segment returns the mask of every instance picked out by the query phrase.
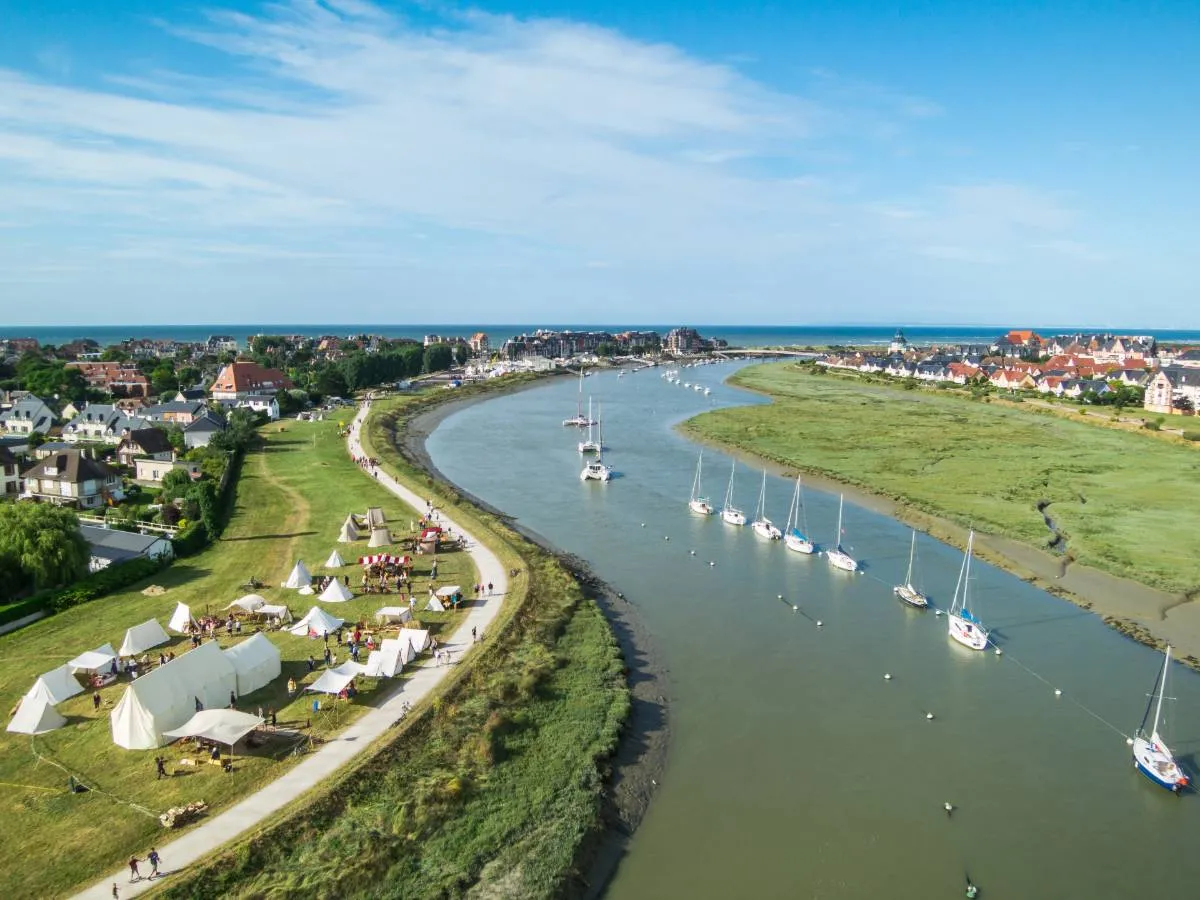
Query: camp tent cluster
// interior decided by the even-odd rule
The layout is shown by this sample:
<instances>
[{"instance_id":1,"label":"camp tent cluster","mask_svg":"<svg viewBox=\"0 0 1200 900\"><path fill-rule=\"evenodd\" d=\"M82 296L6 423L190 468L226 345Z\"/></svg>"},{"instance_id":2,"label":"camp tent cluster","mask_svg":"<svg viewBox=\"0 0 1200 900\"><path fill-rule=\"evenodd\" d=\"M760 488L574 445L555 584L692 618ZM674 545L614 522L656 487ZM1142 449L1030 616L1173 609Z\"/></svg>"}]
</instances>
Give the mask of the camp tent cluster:
<instances>
[{"instance_id":1,"label":"camp tent cluster","mask_svg":"<svg viewBox=\"0 0 1200 900\"><path fill-rule=\"evenodd\" d=\"M40 676L22 699L16 713L6 728L10 732L28 734L41 734L66 725L66 719L54 708L58 703L80 693L83 689L73 675L69 664L65 664Z\"/></svg>"}]
</instances>

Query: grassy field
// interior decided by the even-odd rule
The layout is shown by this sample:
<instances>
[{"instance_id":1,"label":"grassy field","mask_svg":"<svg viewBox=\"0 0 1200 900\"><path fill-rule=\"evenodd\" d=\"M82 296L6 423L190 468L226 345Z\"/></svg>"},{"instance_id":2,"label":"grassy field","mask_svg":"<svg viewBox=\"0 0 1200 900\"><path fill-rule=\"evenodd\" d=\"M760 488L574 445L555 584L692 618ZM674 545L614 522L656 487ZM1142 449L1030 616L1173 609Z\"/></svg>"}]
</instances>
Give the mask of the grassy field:
<instances>
[{"instance_id":1,"label":"grassy field","mask_svg":"<svg viewBox=\"0 0 1200 900\"><path fill-rule=\"evenodd\" d=\"M391 444L391 431L431 399L430 395L376 401L363 448L415 489L428 494L497 552L507 567L521 570L485 643L474 649L471 665L457 667L429 704L414 712L388 744L325 786L307 804L249 841L239 844L181 883L162 885L162 893L173 898L292 897L448 897L465 895L530 898L559 896L574 875L574 865L582 840L597 828L606 767L629 709L624 667L615 639L596 606L585 598L577 582L556 561L406 462Z\"/></svg>"},{"instance_id":2,"label":"grassy field","mask_svg":"<svg viewBox=\"0 0 1200 900\"><path fill-rule=\"evenodd\" d=\"M357 556L367 552L364 541L343 546L334 542L346 513L381 505L398 530L406 531L413 512L361 473L348 457L336 422L302 423L288 421L264 428L265 447L248 454L237 489L236 507L221 541L199 554L176 563L150 580L168 589L163 596L143 596L146 583L54 616L0 639L0 704L11 709L39 674L107 641L119 647L126 628L154 616L164 625L178 600L190 604L195 615L219 610L246 592L239 587L252 575L273 586L283 581L298 557L316 574L334 547L352 564L336 572L350 575L352 588L358 590ZM125 681L101 691L104 705L94 714L89 691L59 705L69 725L36 738L0 732L0 838L11 860L0 875L4 897L52 897L88 882L167 835L155 816L170 806L202 799L217 809L276 777L296 759L286 754L295 738L280 739L240 760L231 776L208 766L158 782L154 776L154 757L161 752L172 760L184 754L173 746L161 751L128 751L113 745L107 717L125 690ZM307 656L322 657L323 642L272 632L284 660L284 674L271 685L239 701L241 709L276 708L280 727L297 727L320 738L336 727L328 712L311 717L311 698L287 699L285 685L290 674L303 684L321 673L307 673ZM439 558L439 583L473 584L477 576L468 556L452 552ZM348 621L369 620L383 598L371 594L340 605L319 604ZM378 699L381 688L364 678L364 692L340 709L336 724L342 728ZM317 601L276 587L258 590L272 603L287 603L298 618ZM435 632L450 626L454 613L419 613L420 623ZM75 795L65 792L68 770L97 790ZM416 556L417 584L423 588L431 557ZM162 649L183 652L187 642L182 638ZM223 647L241 639L221 637Z\"/></svg>"},{"instance_id":3,"label":"grassy field","mask_svg":"<svg viewBox=\"0 0 1200 900\"><path fill-rule=\"evenodd\" d=\"M1078 562L1159 588L1189 593L1200 589L1200 455L1196 447L1105 427L1015 405L984 403L945 393L866 384L853 379L815 373L793 364L781 363L743 369L732 383L771 396L773 404L716 410L689 421L683 429L699 438L726 444L801 470L825 475L961 524L1046 548L1051 537L1037 506L1042 502L1067 539L1067 553Z\"/></svg>"}]
</instances>

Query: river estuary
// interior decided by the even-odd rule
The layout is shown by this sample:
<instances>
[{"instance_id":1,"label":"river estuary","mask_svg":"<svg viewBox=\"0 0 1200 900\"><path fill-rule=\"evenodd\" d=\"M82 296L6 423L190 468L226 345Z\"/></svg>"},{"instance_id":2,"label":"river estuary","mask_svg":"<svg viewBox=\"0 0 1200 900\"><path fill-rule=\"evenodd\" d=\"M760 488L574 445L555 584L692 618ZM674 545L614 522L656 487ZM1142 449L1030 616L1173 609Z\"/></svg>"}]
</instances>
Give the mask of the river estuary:
<instances>
[{"instance_id":1,"label":"river estuary","mask_svg":"<svg viewBox=\"0 0 1200 900\"><path fill-rule=\"evenodd\" d=\"M1124 736L1138 726L1162 656L1115 633L1090 614L982 562L972 565L971 605L994 631L1004 654L974 652L950 642L944 617L904 607L891 595L908 562L909 531L892 519L846 504L843 543L866 567L859 576L833 570L822 557L807 557L686 509L699 447L674 434L673 425L710 407L762 401L722 384L734 363L682 370L682 378L712 388L710 397L664 381L659 368L619 377L610 372L585 379L585 390L603 405L605 459L620 474L608 485L581 482L576 430L560 423L575 412L577 384L568 378L465 408L446 418L427 442L434 463L448 478L580 558L636 605L669 674L671 741L668 763L657 794L606 894L614 900L686 897L915 898L961 897L968 872L984 899L1195 897L1200 883L1200 793L1174 797L1133 770ZM1173 664L1163 733L1188 771L1200 770L1200 678ZM949 607L962 557L958 551L922 535L918 537L918 579L937 606ZM806 489L807 520L815 541L830 544L836 531L838 496ZM729 476L730 458L706 451L704 490L719 509ZM793 483L769 477L766 513L782 527ZM751 516L761 475L739 463L734 499Z\"/></svg>"}]
</instances>

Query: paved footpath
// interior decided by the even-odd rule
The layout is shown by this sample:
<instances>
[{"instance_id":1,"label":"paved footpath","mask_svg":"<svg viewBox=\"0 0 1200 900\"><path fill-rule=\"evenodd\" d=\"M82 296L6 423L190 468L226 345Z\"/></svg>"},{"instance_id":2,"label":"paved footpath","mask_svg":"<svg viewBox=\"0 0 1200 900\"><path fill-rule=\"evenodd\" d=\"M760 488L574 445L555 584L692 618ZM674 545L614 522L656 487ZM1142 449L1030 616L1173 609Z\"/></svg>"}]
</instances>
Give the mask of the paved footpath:
<instances>
[{"instance_id":1,"label":"paved footpath","mask_svg":"<svg viewBox=\"0 0 1200 900\"><path fill-rule=\"evenodd\" d=\"M405 704L417 705L450 671L449 667L428 665L417 668L381 706L373 709L282 776L230 808L210 818L175 840L154 843L161 857L161 870L173 878L197 860L209 858L225 844L252 828L331 775L364 750L400 718ZM495 619L507 589L507 574L498 557L455 522L440 513L439 524L451 528L467 542L467 551L478 569L480 583L494 585L494 594L475 600L455 634L439 645L458 658L472 645L472 627L482 633ZM112 883L117 882L122 900L141 894L158 882L145 879L131 884L127 866L74 896L83 900L112 900ZM383 471L378 471L378 482L419 513L427 508L426 500L403 486ZM362 405L351 426L347 449L354 457L363 457L359 434L369 408L369 402ZM142 863L142 871L149 871L149 863ZM138 853L143 858L150 846Z\"/></svg>"}]
</instances>

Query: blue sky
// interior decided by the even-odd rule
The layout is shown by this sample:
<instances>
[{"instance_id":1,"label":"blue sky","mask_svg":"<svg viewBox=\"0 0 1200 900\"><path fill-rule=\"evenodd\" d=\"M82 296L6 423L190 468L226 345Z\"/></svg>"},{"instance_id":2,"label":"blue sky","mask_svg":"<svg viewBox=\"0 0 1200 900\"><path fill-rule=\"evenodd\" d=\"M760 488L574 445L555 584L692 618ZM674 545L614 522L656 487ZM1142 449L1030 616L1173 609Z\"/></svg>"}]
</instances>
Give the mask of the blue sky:
<instances>
[{"instance_id":1,"label":"blue sky","mask_svg":"<svg viewBox=\"0 0 1200 900\"><path fill-rule=\"evenodd\" d=\"M1200 27L1194 3L713 2L369 3L359 0L258 4L0 0L0 325L195 322L707 322L717 324L1072 322L1091 326L1200 327L1198 283Z\"/></svg>"}]
</instances>

